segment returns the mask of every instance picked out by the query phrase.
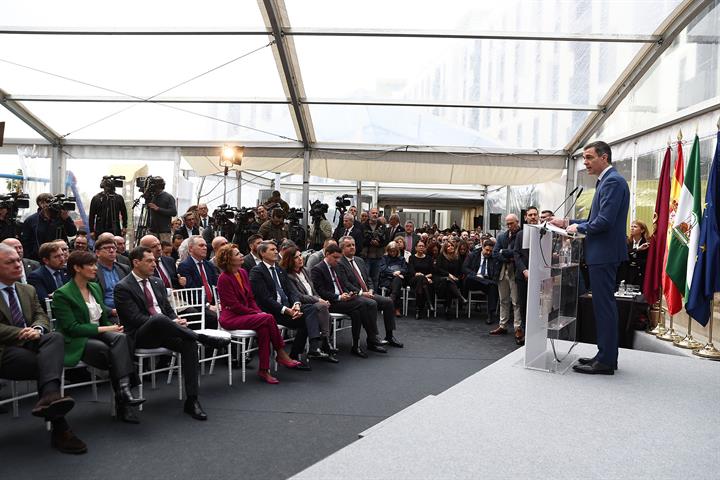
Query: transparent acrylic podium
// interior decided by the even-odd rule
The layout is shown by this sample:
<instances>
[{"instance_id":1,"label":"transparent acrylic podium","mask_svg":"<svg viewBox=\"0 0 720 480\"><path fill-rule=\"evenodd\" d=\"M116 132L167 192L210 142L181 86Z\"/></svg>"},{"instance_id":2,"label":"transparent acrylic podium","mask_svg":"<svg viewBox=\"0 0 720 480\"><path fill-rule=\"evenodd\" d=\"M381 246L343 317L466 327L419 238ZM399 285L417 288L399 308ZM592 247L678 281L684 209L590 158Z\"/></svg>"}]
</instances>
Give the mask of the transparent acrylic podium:
<instances>
[{"instance_id":1,"label":"transparent acrylic podium","mask_svg":"<svg viewBox=\"0 0 720 480\"><path fill-rule=\"evenodd\" d=\"M578 298L579 260L582 255L582 233L571 237L562 229L549 225L524 225L523 248L529 248L529 269L525 343L525 357L519 363L526 368L561 374L566 372L578 357L570 353L576 338L576 325Z\"/></svg>"}]
</instances>

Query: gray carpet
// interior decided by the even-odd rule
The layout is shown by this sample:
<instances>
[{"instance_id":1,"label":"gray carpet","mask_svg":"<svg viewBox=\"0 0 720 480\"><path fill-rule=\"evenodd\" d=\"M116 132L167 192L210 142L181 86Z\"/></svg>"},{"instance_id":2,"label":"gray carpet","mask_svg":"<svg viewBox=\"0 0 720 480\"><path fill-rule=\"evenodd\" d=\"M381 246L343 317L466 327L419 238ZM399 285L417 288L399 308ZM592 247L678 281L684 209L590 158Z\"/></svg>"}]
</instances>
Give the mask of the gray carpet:
<instances>
[{"instance_id":1,"label":"gray carpet","mask_svg":"<svg viewBox=\"0 0 720 480\"><path fill-rule=\"evenodd\" d=\"M716 410L720 393L720 364L693 358L628 350L621 350L617 374L613 376L591 376L572 373L557 375L525 369L515 365L524 351L519 350L438 395L383 422L361 439L294 477L298 479L497 479L533 478L574 479L668 479L687 478L688 469L716 479L720 460L720 416ZM595 346L580 344L575 352L590 357L596 350Z\"/></svg>"},{"instance_id":2,"label":"gray carpet","mask_svg":"<svg viewBox=\"0 0 720 480\"><path fill-rule=\"evenodd\" d=\"M109 393L107 387L101 388L100 403L92 402L89 387L70 392L79 402L68 418L74 430L89 446L89 454L78 456L63 455L51 449L42 422L30 415L33 399L21 403L21 417L16 419L9 414L0 415L0 468L4 476L12 473L12 479L31 478L116 479L139 478L210 478L277 479L288 478L358 439L358 434L429 395L437 395L517 348L511 336L489 338L485 323L478 319L450 321L438 320L400 319L397 335L407 346L403 349L392 349L388 355L370 353L370 359L364 360L349 355L349 333L343 331L338 338L342 349L339 365L313 362L313 372L278 371L279 386L258 383L254 375L257 360L253 360L246 383L242 385L238 371L232 387L228 387L224 365L211 377L201 377L201 402L211 418L206 422L198 422L182 413L175 384L146 391L147 402L139 425L128 425L112 420L109 414Z\"/></svg>"}]
</instances>

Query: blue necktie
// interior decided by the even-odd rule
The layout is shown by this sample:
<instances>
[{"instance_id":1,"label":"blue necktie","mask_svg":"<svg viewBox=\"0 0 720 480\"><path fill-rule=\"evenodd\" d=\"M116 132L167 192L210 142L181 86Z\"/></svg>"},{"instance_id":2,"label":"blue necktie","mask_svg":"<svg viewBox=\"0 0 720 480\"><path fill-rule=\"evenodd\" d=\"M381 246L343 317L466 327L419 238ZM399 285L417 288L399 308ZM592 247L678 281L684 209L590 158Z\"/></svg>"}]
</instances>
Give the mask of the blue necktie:
<instances>
[{"instance_id":1,"label":"blue necktie","mask_svg":"<svg viewBox=\"0 0 720 480\"><path fill-rule=\"evenodd\" d=\"M14 294L15 290L13 286L9 286L4 289L8 295L8 303L11 311L11 315L12 319L14 325L20 328L24 328L27 326L24 317L16 299Z\"/></svg>"},{"instance_id":2,"label":"blue necktie","mask_svg":"<svg viewBox=\"0 0 720 480\"><path fill-rule=\"evenodd\" d=\"M483 255L481 262L481 274L484 278L487 274L486 269L486 259Z\"/></svg>"},{"instance_id":3,"label":"blue necktie","mask_svg":"<svg viewBox=\"0 0 720 480\"><path fill-rule=\"evenodd\" d=\"M289 302L288 298L283 289L279 281L275 265L271 269L272 276L274 281L276 285L277 292L279 293L281 299L281 303L286 306L289 306Z\"/></svg>"},{"instance_id":4,"label":"blue necktie","mask_svg":"<svg viewBox=\"0 0 720 480\"><path fill-rule=\"evenodd\" d=\"M54 275L56 286L58 288L62 287L64 285L63 278L63 277L60 271L56 271L55 270Z\"/></svg>"}]
</instances>

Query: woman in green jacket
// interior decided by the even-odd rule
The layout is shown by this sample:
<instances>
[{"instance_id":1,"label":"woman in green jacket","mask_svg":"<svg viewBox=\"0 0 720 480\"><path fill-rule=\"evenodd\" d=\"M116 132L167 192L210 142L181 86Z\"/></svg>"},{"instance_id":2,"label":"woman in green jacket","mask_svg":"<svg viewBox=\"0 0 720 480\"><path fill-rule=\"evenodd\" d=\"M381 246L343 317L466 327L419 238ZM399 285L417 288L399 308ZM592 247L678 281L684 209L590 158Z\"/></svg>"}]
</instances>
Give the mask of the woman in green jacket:
<instances>
[{"instance_id":1,"label":"woman in green jacket","mask_svg":"<svg viewBox=\"0 0 720 480\"><path fill-rule=\"evenodd\" d=\"M67 263L68 274L73 279L53 293L52 309L58 329L65 337L65 352L64 363L66 367L74 367L81 361L93 367L109 371L116 399L118 417L123 421L130 423L139 423L135 407L145 400L133 397L130 387L130 376L136 376L130 348L122 326L108 321L107 308L103 303L102 287L93 281L96 277L97 269L95 254L84 251L75 251L70 254Z\"/></svg>"}]
</instances>

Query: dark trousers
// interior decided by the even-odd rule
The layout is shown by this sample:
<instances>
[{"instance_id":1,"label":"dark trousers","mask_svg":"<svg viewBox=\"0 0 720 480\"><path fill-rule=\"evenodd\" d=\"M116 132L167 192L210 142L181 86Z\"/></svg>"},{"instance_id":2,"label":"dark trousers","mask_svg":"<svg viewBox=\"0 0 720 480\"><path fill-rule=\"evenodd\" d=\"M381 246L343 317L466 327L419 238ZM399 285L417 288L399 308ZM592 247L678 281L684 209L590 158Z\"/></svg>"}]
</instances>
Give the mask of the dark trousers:
<instances>
[{"instance_id":1,"label":"dark trousers","mask_svg":"<svg viewBox=\"0 0 720 480\"><path fill-rule=\"evenodd\" d=\"M396 309L401 309L402 305L402 288L404 280L401 278L396 276L391 279L389 284L386 283L385 286L390 292L390 296Z\"/></svg>"},{"instance_id":2,"label":"dark trousers","mask_svg":"<svg viewBox=\"0 0 720 480\"><path fill-rule=\"evenodd\" d=\"M118 332L104 332L88 339L82 358L82 361L91 366L97 368L104 370L109 370L112 383L117 392L118 380L125 377L129 377L134 374L135 370L128 340L126 335Z\"/></svg>"},{"instance_id":3,"label":"dark trousers","mask_svg":"<svg viewBox=\"0 0 720 480\"><path fill-rule=\"evenodd\" d=\"M306 341L308 337L308 330L305 317L308 313L303 310L303 316L293 319L286 315L281 315L276 318L276 322L281 325L285 326L296 331L295 337L292 343L290 354L294 357L296 357L305 350ZM317 325L316 320L315 323Z\"/></svg>"},{"instance_id":4,"label":"dark trousers","mask_svg":"<svg viewBox=\"0 0 720 480\"><path fill-rule=\"evenodd\" d=\"M464 284L464 289L466 296L470 290L480 290L487 296L487 313L488 317L493 323L499 321L498 306L499 297L497 284L493 281L485 278L473 277L466 277Z\"/></svg>"},{"instance_id":5,"label":"dark trousers","mask_svg":"<svg viewBox=\"0 0 720 480\"><path fill-rule=\"evenodd\" d=\"M8 346L4 348L0 365L0 378L12 380L25 380L36 379L39 396L41 397L50 393L59 392L60 388L60 380L63 370L64 348L64 336L56 331L42 335L38 340L25 342L19 346Z\"/></svg>"},{"instance_id":6,"label":"dark trousers","mask_svg":"<svg viewBox=\"0 0 720 480\"><path fill-rule=\"evenodd\" d=\"M392 332L396 329L395 320L395 308L393 300L387 297L383 297L382 295L374 294L372 298L376 304L376 308L378 312L382 311L386 336L388 338L392 336Z\"/></svg>"},{"instance_id":7,"label":"dark trousers","mask_svg":"<svg viewBox=\"0 0 720 480\"><path fill-rule=\"evenodd\" d=\"M518 300L520 307L520 309L522 316L521 326L525 331L526 327L527 305L527 286L528 288L527 280L523 279L516 279L516 283L518 291Z\"/></svg>"},{"instance_id":8,"label":"dark trousers","mask_svg":"<svg viewBox=\"0 0 720 480\"><path fill-rule=\"evenodd\" d=\"M184 376L186 395L190 397L198 397L198 355L197 334L188 328L181 326L163 314L158 314L152 316L134 332L135 347L148 349L162 347L180 353L182 357L182 367Z\"/></svg>"},{"instance_id":9,"label":"dark trousers","mask_svg":"<svg viewBox=\"0 0 720 480\"><path fill-rule=\"evenodd\" d=\"M379 269L381 258L365 258L365 262L368 267L369 275L372 280L374 286L379 284L379 275L380 271Z\"/></svg>"},{"instance_id":10,"label":"dark trousers","mask_svg":"<svg viewBox=\"0 0 720 480\"><path fill-rule=\"evenodd\" d=\"M351 328L353 343L354 346L358 346L361 330L364 327L370 340L371 337L374 341L377 337L377 328L376 324L377 310L375 306L375 302L369 299L355 298L348 301L340 301L332 302L330 306L330 312L335 313L348 314L351 318Z\"/></svg>"},{"instance_id":11,"label":"dark trousers","mask_svg":"<svg viewBox=\"0 0 720 480\"><path fill-rule=\"evenodd\" d=\"M592 296L593 312L595 317L598 353L596 357L597 361L609 366L617 365L618 353L618 313L617 304L614 296L618 262L609 264L588 265L590 281L592 288Z\"/></svg>"},{"instance_id":12,"label":"dark trousers","mask_svg":"<svg viewBox=\"0 0 720 480\"><path fill-rule=\"evenodd\" d=\"M414 289L415 297L416 310L424 308L426 305L430 305L431 301L431 292L432 286L425 275L417 275L410 280L410 286Z\"/></svg>"}]
</instances>

